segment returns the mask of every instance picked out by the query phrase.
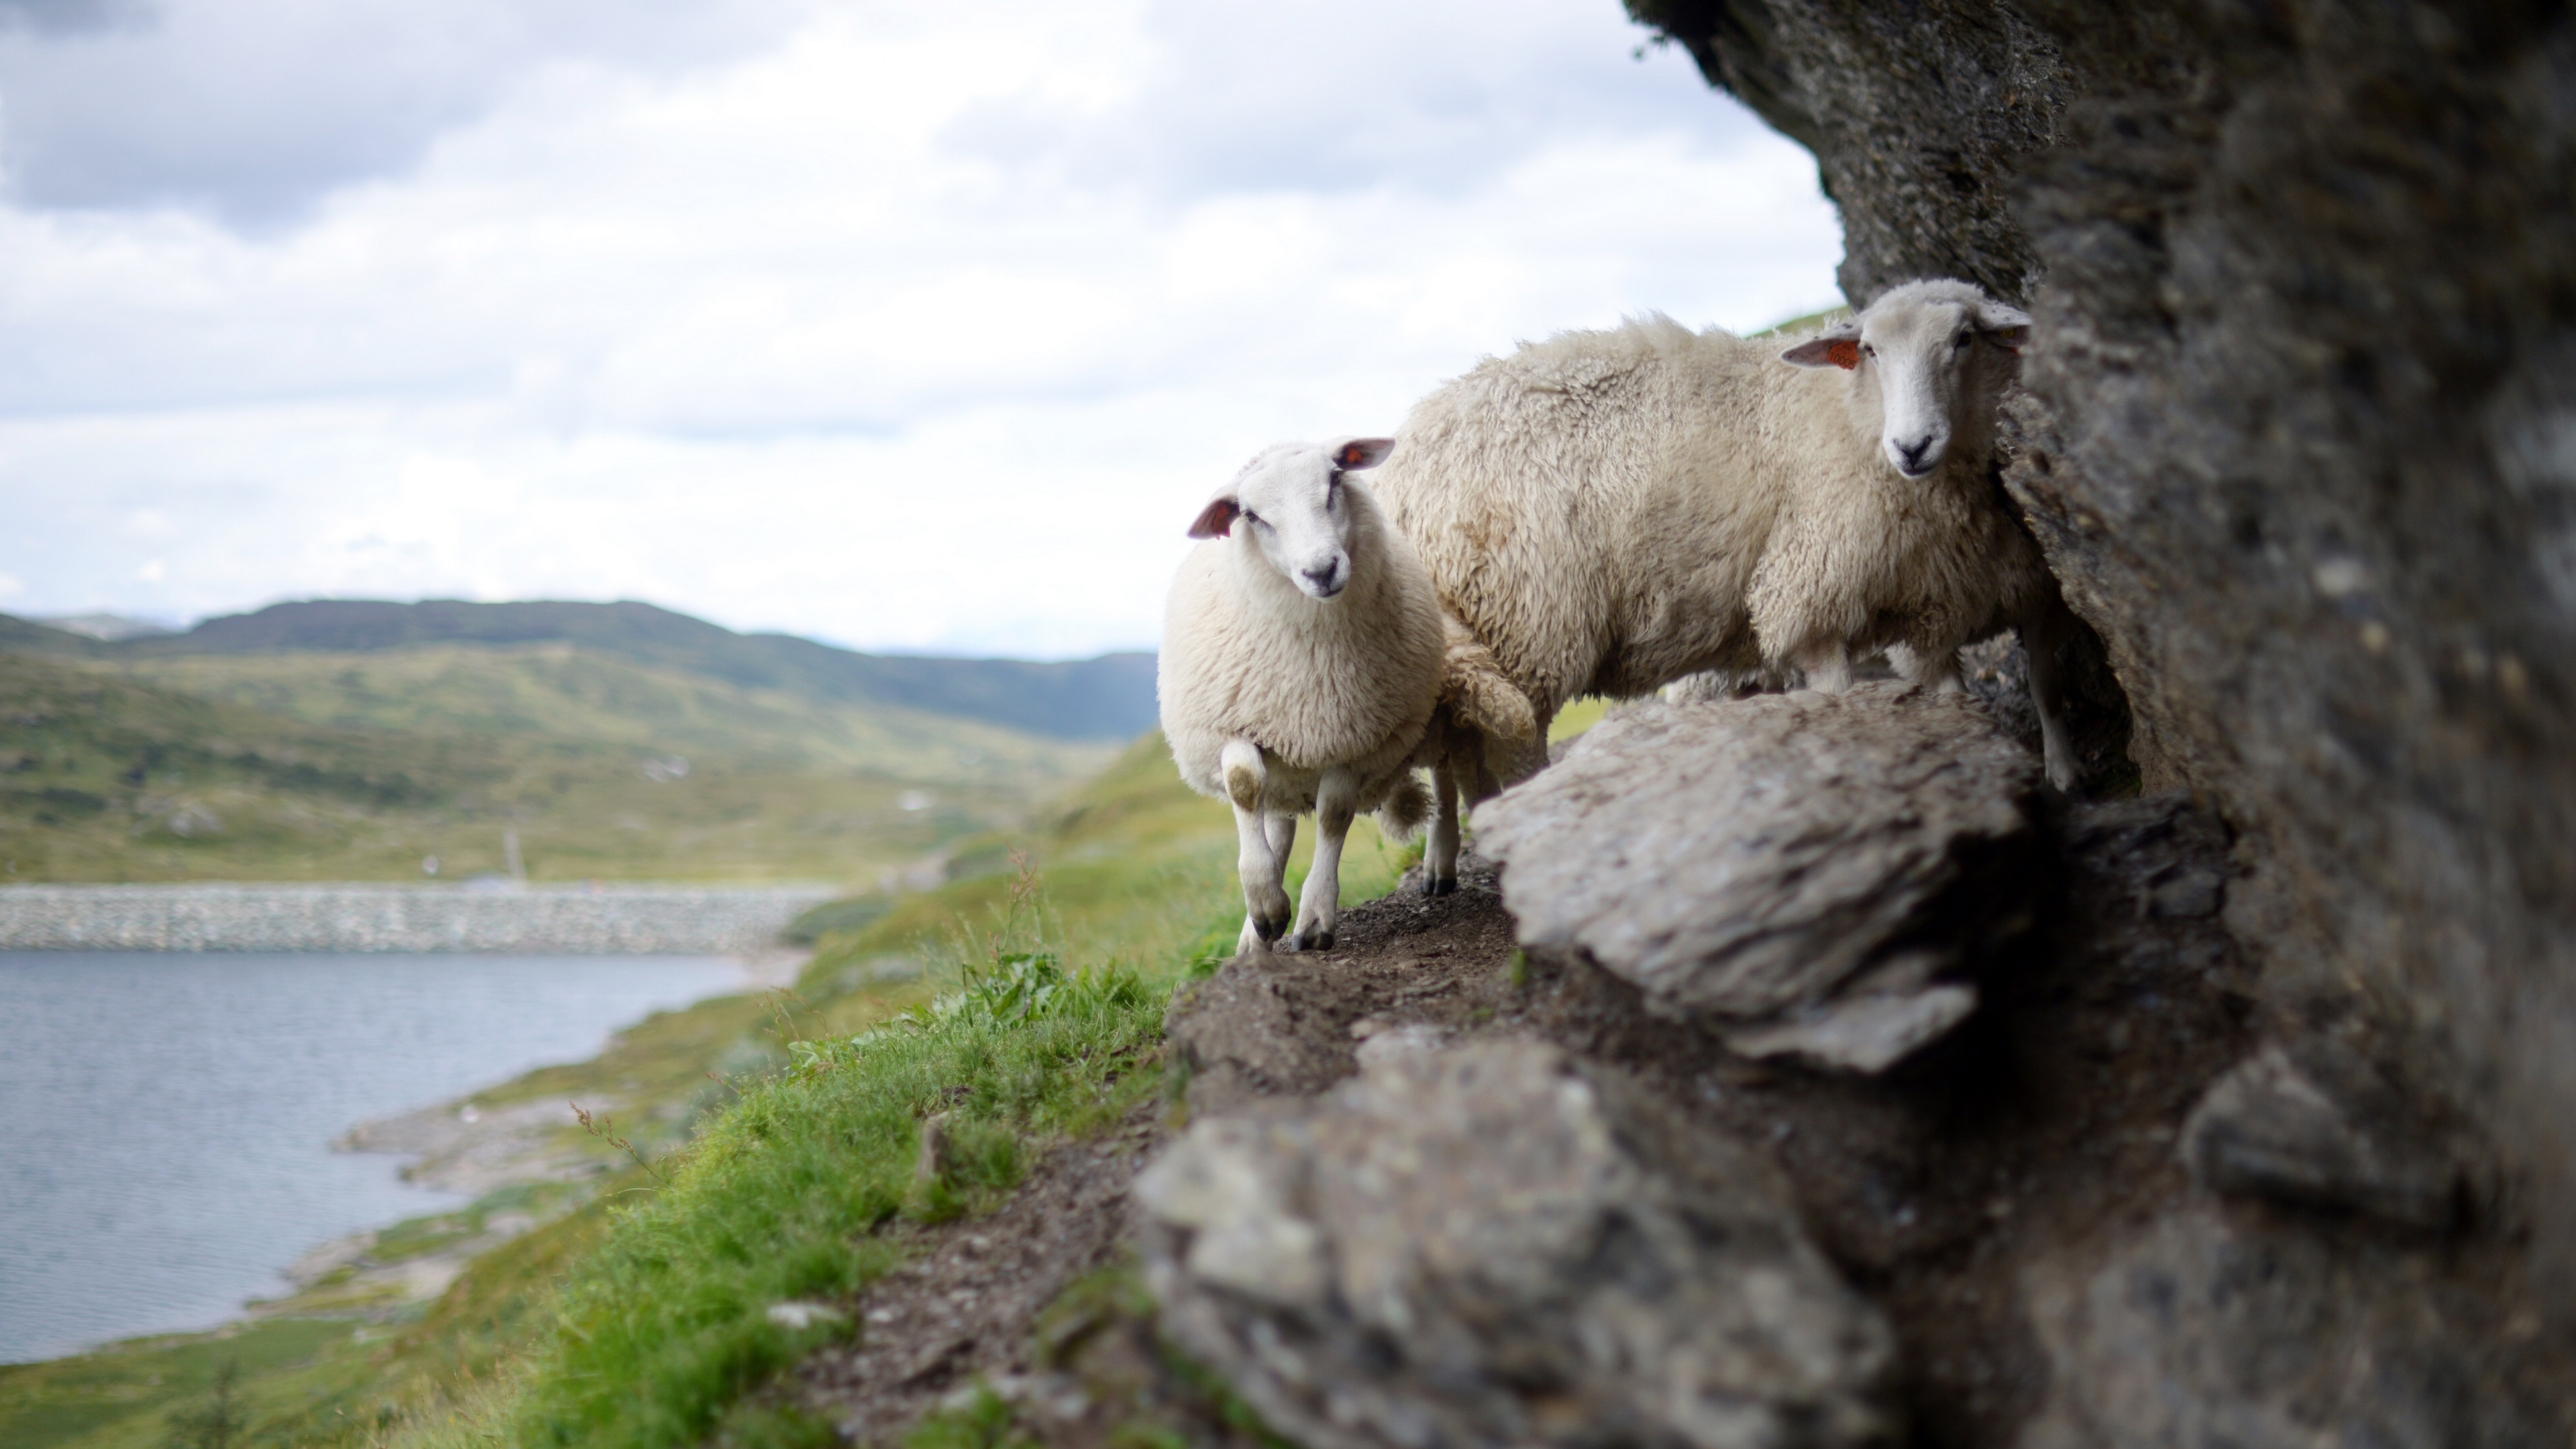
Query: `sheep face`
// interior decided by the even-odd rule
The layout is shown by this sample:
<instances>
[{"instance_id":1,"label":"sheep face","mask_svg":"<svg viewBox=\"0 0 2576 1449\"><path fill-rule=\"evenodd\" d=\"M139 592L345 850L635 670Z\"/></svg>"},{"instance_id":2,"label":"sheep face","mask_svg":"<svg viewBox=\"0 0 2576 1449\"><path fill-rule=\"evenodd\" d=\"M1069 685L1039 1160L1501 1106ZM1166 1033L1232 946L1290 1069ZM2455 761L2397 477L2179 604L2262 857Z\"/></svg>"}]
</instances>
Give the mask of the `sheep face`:
<instances>
[{"instance_id":1,"label":"sheep face","mask_svg":"<svg viewBox=\"0 0 2576 1449\"><path fill-rule=\"evenodd\" d=\"M1889 466L1906 478L1925 478L1939 470L1955 439L1990 439L1996 403L2017 372L2018 350L2029 337L2029 317L2019 310L1991 300L1970 283L1944 280L1908 283L1883 295L1859 316L1783 353L1782 360L1801 367L1835 366L1851 372L1851 402L1855 425L1875 438Z\"/></svg>"},{"instance_id":2,"label":"sheep face","mask_svg":"<svg viewBox=\"0 0 2576 1449\"><path fill-rule=\"evenodd\" d=\"M1241 529L1239 547L1256 552L1271 571L1314 600L1331 601L1350 583L1356 515L1342 474L1378 465L1394 445L1388 438L1354 438L1323 445L1281 444L1264 451L1243 469L1231 485L1207 505L1190 531L1193 538L1233 537Z\"/></svg>"}]
</instances>

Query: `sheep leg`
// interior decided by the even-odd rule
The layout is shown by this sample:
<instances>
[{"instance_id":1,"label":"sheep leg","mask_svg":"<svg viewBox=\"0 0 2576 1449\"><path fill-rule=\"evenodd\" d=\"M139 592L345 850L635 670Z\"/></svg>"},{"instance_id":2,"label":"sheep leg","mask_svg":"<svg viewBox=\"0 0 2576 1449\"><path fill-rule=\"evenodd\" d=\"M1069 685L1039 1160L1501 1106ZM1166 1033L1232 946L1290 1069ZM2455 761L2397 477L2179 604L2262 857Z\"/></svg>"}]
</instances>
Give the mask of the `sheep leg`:
<instances>
[{"instance_id":1,"label":"sheep leg","mask_svg":"<svg viewBox=\"0 0 2576 1449\"><path fill-rule=\"evenodd\" d=\"M1436 811L1427 846L1421 888L1426 896L1448 895L1457 891L1457 864L1461 841L1461 822L1458 784L1455 771L1460 755L1444 747L1434 765L1432 777Z\"/></svg>"},{"instance_id":2,"label":"sheep leg","mask_svg":"<svg viewBox=\"0 0 2576 1449\"><path fill-rule=\"evenodd\" d=\"M1356 814L1357 778L1347 768L1336 768L1324 772L1317 789L1316 812L1318 827L1314 855L1303 887L1296 930L1281 943L1282 948L1293 952L1331 949L1338 917L1338 870L1347 832Z\"/></svg>"},{"instance_id":3,"label":"sheep leg","mask_svg":"<svg viewBox=\"0 0 2576 1449\"><path fill-rule=\"evenodd\" d=\"M1812 646L1801 652L1795 661L1806 675L1807 687L1818 692L1837 695L1847 692L1850 686L1850 660L1848 646L1844 640L1834 639Z\"/></svg>"},{"instance_id":4,"label":"sheep leg","mask_svg":"<svg viewBox=\"0 0 2576 1449\"><path fill-rule=\"evenodd\" d=\"M1265 837L1270 849L1271 863L1271 879L1283 904L1289 900L1286 884L1286 875L1289 867L1298 825L1297 817L1293 814L1272 813L1265 820Z\"/></svg>"},{"instance_id":5,"label":"sheep leg","mask_svg":"<svg viewBox=\"0 0 2576 1449\"><path fill-rule=\"evenodd\" d=\"M1286 852L1272 850L1269 818L1261 808L1266 771L1257 745L1247 740L1228 740L1220 755L1220 770L1238 828L1238 874L1246 898L1247 918L1238 943L1238 953L1258 952L1282 934L1289 924L1290 904L1282 885Z\"/></svg>"},{"instance_id":6,"label":"sheep leg","mask_svg":"<svg viewBox=\"0 0 2576 1449\"><path fill-rule=\"evenodd\" d=\"M2066 722L2064 673L2059 658L2059 648L2071 635L2074 618L2060 598L2050 597L2020 622L2019 631L2025 650L2031 696L2042 730L2045 771L2052 786L2063 792L2073 792L2081 782L2081 768Z\"/></svg>"},{"instance_id":7,"label":"sheep leg","mask_svg":"<svg viewBox=\"0 0 2576 1449\"><path fill-rule=\"evenodd\" d=\"M1963 692L1965 687L1959 666L1957 647L1942 648L1915 645L1906 648L1903 671L1909 683L1917 689L1928 688L1937 695Z\"/></svg>"}]
</instances>

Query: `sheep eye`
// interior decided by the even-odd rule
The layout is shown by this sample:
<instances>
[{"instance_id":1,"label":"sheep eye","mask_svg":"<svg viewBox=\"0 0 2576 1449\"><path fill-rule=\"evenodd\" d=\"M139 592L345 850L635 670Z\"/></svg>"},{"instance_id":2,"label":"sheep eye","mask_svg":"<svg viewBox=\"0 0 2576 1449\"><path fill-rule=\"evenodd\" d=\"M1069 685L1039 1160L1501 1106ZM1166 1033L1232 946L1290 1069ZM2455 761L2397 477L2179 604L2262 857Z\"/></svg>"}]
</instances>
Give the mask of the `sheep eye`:
<instances>
[{"instance_id":1,"label":"sheep eye","mask_svg":"<svg viewBox=\"0 0 2576 1449\"><path fill-rule=\"evenodd\" d=\"M1343 482L1343 476L1340 470L1336 470L1328 476L1327 498L1326 505L1328 512L1337 501Z\"/></svg>"},{"instance_id":2,"label":"sheep eye","mask_svg":"<svg viewBox=\"0 0 2576 1449\"><path fill-rule=\"evenodd\" d=\"M1865 343L1860 345L1860 351L1864 357L1876 357L1876 351L1873 345Z\"/></svg>"},{"instance_id":3,"label":"sheep eye","mask_svg":"<svg viewBox=\"0 0 2576 1449\"><path fill-rule=\"evenodd\" d=\"M1955 347L1960 350L1965 350L1970 346L1973 340L1973 333L1963 332L1955 340Z\"/></svg>"}]
</instances>

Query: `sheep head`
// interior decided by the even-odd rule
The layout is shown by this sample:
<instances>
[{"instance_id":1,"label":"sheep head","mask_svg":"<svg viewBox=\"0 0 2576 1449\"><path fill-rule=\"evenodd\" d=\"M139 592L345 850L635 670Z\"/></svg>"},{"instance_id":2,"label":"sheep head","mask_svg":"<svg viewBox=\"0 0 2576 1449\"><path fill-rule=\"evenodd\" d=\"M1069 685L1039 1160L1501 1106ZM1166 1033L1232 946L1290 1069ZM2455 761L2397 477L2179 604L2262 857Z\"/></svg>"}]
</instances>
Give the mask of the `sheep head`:
<instances>
[{"instance_id":1,"label":"sheep head","mask_svg":"<svg viewBox=\"0 0 2576 1449\"><path fill-rule=\"evenodd\" d=\"M1995 405L2017 372L2018 354L2031 332L2027 313L1991 299L1971 283L1944 279L1906 283L1885 293L1859 315L1781 353L1782 361L1801 367L1837 367L1852 373L1854 422L1872 432L1889 465L1907 478L1924 478L1938 471L1956 440L1967 439L1982 453L1992 437Z\"/></svg>"},{"instance_id":2,"label":"sheep head","mask_svg":"<svg viewBox=\"0 0 2576 1449\"><path fill-rule=\"evenodd\" d=\"M1390 438L1351 438L1325 444L1278 444L1255 457L1225 490L1207 504L1189 531L1192 538L1232 537L1237 524L1244 529L1243 546L1257 551L1273 572L1319 602L1336 597L1351 581L1353 536L1358 520L1342 475L1380 464L1394 446Z\"/></svg>"}]
</instances>

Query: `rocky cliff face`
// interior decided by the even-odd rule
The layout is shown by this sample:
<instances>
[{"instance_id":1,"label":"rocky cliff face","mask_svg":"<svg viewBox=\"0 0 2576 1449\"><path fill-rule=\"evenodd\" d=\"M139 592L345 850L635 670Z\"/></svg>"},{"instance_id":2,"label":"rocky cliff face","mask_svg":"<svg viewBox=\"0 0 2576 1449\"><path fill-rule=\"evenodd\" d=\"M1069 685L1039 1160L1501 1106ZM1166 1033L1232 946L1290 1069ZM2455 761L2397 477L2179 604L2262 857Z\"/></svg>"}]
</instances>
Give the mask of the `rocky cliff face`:
<instances>
[{"instance_id":1,"label":"rocky cliff face","mask_svg":"<svg viewBox=\"0 0 2576 1449\"><path fill-rule=\"evenodd\" d=\"M2255 956L2274 1031L2342 1041L2427 1095L2454 1103L2506 1164L2499 1226L2532 1231L2540 1266L2576 1283L2576 866L2576 132L2576 18L2564 4L2156 1L2112 8L2055 0L1629 0L1633 14L1691 50L1706 74L1813 150L1846 224L1845 286L1855 303L1907 276L1957 274L2030 304L2038 319L2008 482L2077 608L2100 633L2136 717L2130 748L2149 787L2201 790L2235 829L2248 878L2230 893L2229 925Z\"/></svg>"}]
</instances>

